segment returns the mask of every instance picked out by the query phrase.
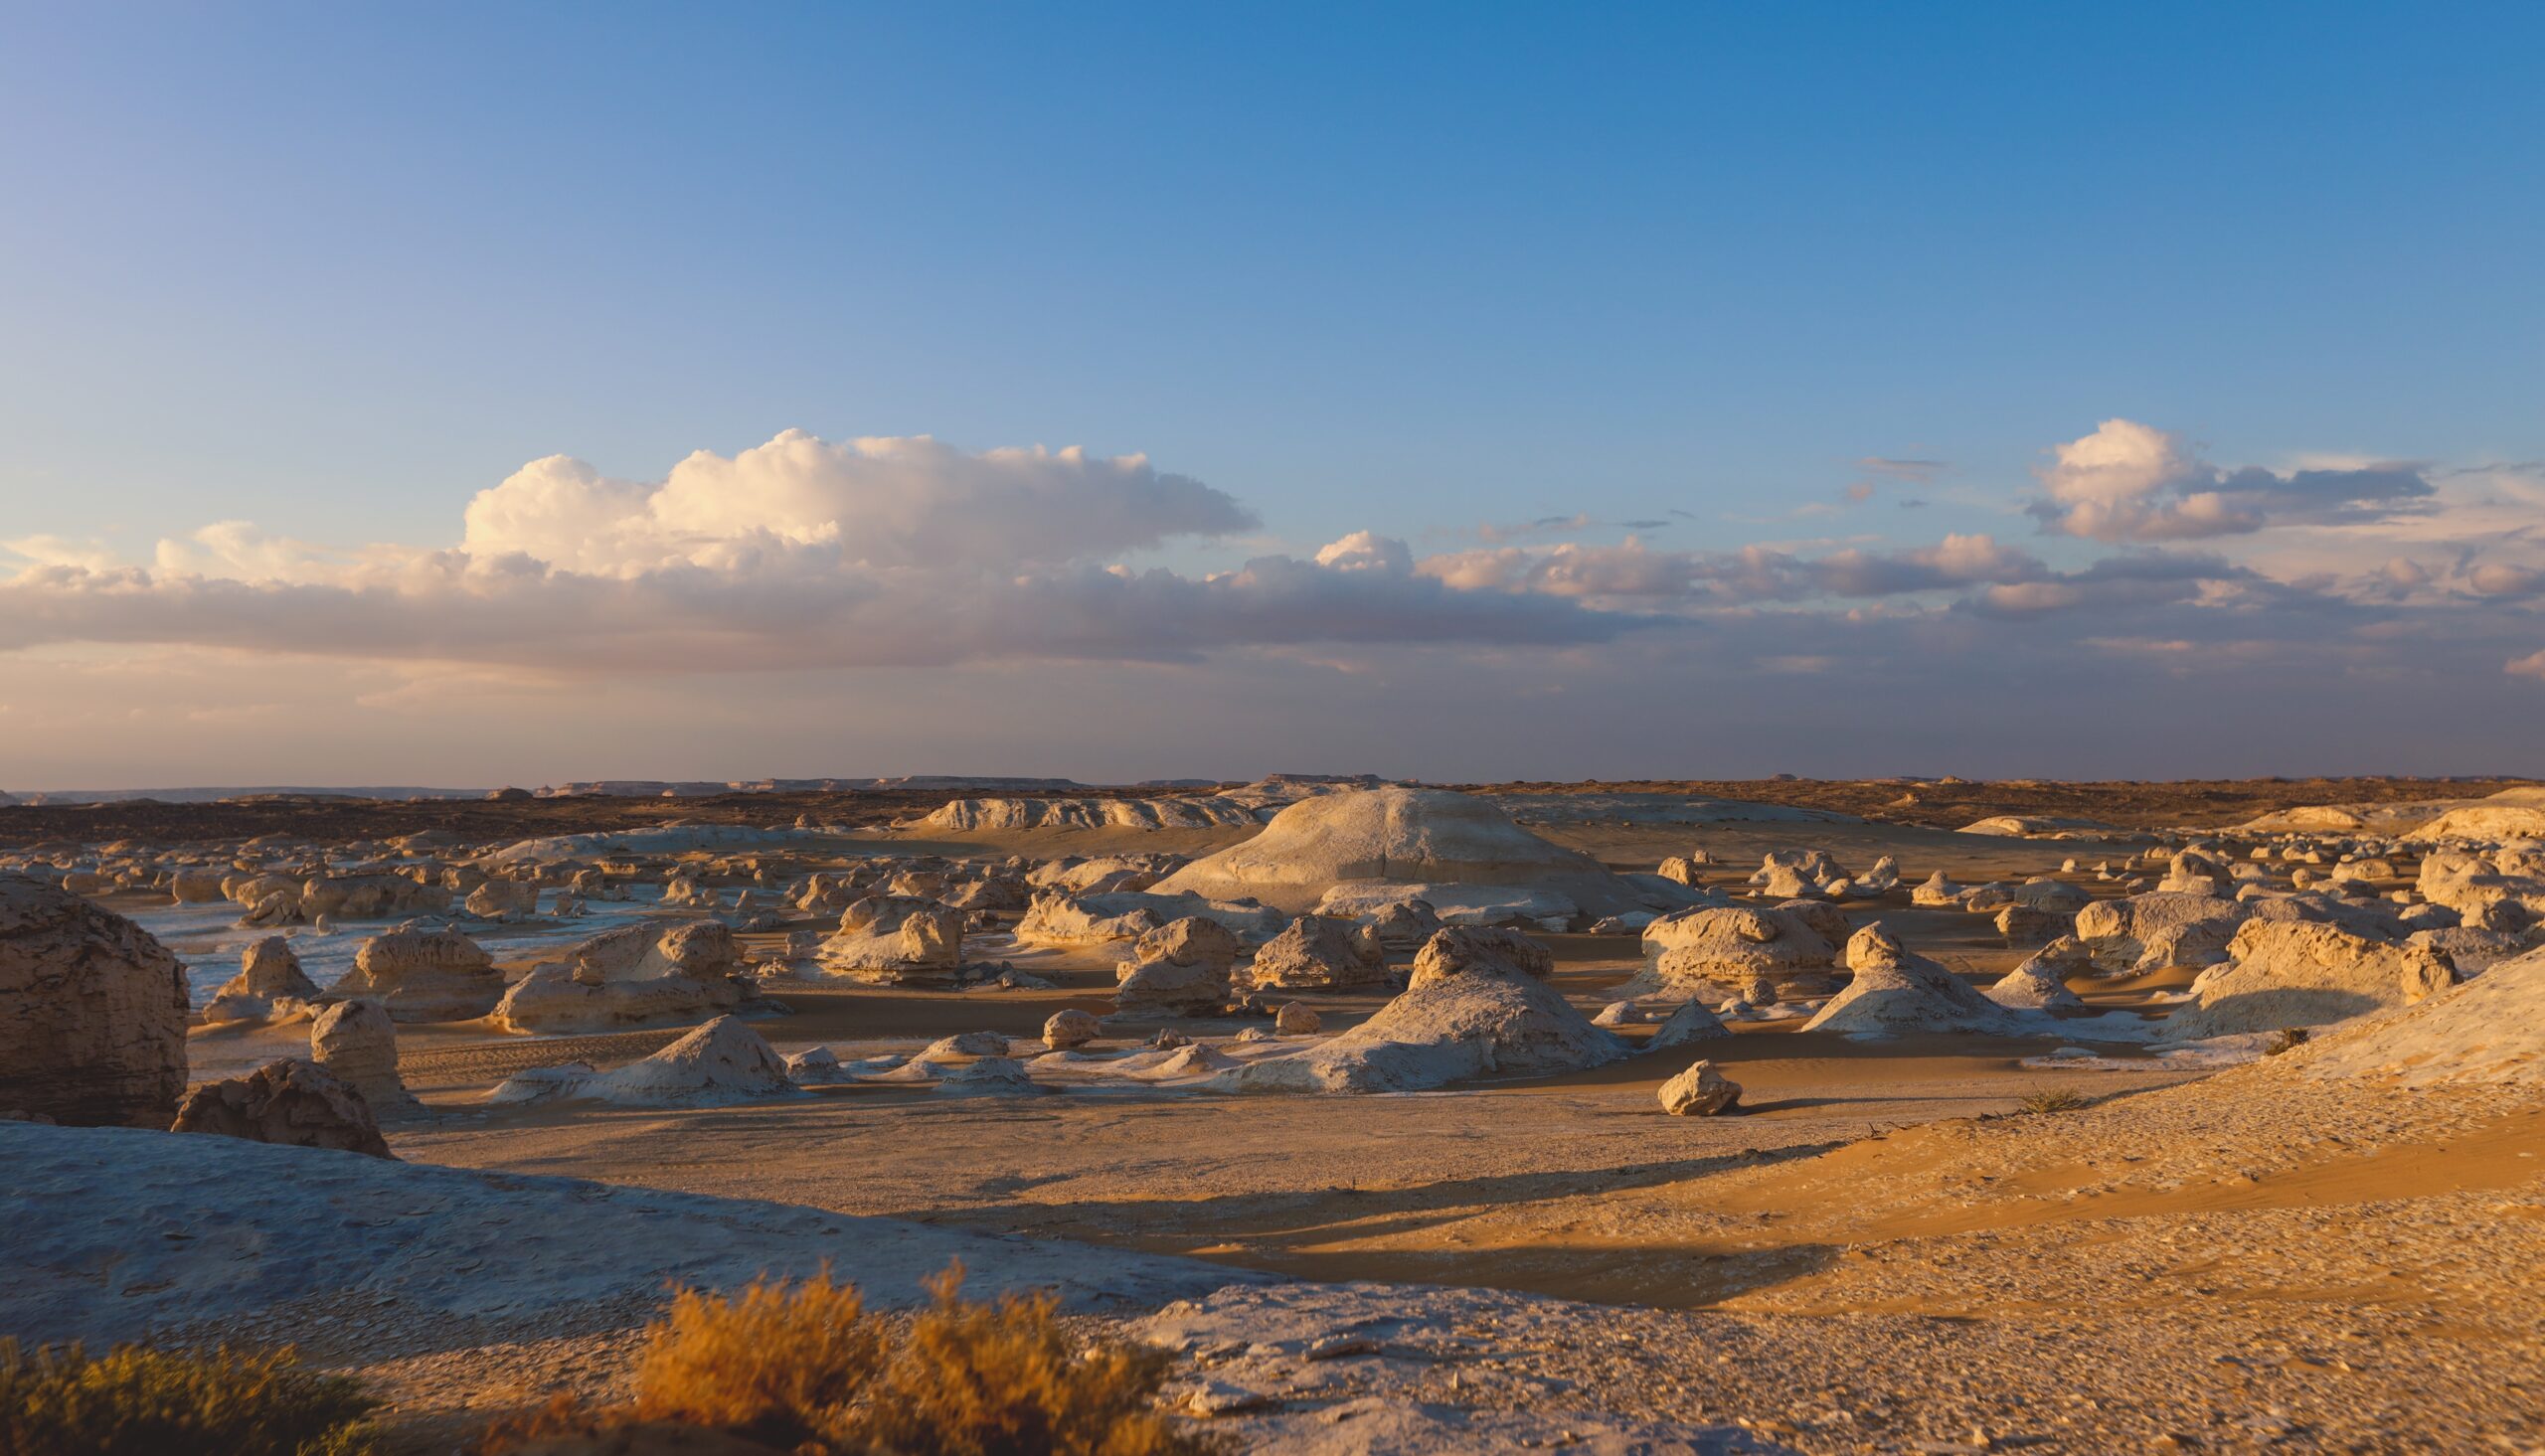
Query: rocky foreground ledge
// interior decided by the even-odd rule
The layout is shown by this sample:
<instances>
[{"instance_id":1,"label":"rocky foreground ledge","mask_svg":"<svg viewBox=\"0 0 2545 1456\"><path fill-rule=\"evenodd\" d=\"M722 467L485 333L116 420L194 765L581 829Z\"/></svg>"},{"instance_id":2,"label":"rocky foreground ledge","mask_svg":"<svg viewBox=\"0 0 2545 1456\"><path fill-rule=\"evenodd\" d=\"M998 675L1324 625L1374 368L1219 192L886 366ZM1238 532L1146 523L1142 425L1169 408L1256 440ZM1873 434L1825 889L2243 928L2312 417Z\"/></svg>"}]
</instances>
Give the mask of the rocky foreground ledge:
<instances>
[{"instance_id":1,"label":"rocky foreground ledge","mask_svg":"<svg viewBox=\"0 0 2545 1456\"><path fill-rule=\"evenodd\" d=\"M1632 1421L1565 1408L1561 1385L1499 1386L1475 1405L1440 1400L1443 1372L1475 1357L1475 1328L1553 1327L1581 1317L1569 1303L1497 1292L1282 1280L1193 1260L992 1235L757 1201L711 1198L549 1177L486 1174L208 1136L0 1122L0 1225L8 1228L0 1328L31 1342L237 1339L282 1343L311 1338L328 1362L359 1370L373 1360L536 1337L562 1328L641 1321L674 1285L731 1288L764 1274L805 1276L827 1266L887 1307L920 1303L924 1278L960 1259L970 1294L1051 1288L1071 1311L1104 1318L1184 1358L1174 1400L1261 1451L1307 1453L1441 1452L1555 1447L1590 1453L1758 1453L1784 1450L1741 1428Z\"/></svg>"}]
</instances>

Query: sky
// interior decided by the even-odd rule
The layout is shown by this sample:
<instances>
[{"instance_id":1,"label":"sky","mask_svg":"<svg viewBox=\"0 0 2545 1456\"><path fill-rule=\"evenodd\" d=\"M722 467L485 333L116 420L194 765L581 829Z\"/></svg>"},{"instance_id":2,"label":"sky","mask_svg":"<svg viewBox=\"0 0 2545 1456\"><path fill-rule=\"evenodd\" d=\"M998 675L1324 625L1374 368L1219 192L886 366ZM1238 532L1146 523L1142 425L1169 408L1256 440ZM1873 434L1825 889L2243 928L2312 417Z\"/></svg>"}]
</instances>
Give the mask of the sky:
<instances>
[{"instance_id":1,"label":"sky","mask_svg":"<svg viewBox=\"0 0 2545 1456\"><path fill-rule=\"evenodd\" d=\"M1357 770L1443 779L1957 773L1980 777L2545 771L2545 93L2528 75L2545 23L2535 5L1358 6L23 5L0 0L0 790L233 783L491 783L969 772L1135 778Z\"/></svg>"}]
</instances>

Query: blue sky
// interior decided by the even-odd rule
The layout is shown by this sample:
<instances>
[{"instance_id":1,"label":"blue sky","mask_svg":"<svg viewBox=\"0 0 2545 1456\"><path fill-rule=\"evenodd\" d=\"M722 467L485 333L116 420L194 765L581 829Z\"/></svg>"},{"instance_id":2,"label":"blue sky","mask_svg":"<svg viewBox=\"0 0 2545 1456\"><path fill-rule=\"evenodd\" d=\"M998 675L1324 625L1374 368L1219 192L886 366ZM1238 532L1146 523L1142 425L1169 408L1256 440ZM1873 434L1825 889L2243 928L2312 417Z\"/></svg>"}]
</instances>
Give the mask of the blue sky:
<instances>
[{"instance_id":1,"label":"blue sky","mask_svg":"<svg viewBox=\"0 0 2545 1456\"><path fill-rule=\"evenodd\" d=\"M1133 454L1237 499L1262 524L1097 553L1196 573L1371 531L1426 557L1475 546L1478 525L1587 514L1579 544L1618 543L1629 520L1654 550L1906 548L1977 531L2073 571L2111 549L2028 516L2049 451L2117 418L2161 428L2222 471L2332 459L2470 471L2545 460L2545 93L2532 82L2545 17L2536 6L1269 7L8 6L0 27L0 538L86 543L92 561L151 566L156 542L234 520L334 549L457 547L466 503L537 458L566 453L612 479L658 482L693 449L734 457L786 429ZM81 658L184 640L184 632L73 625L0 657L0 698ZM2476 699L2538 703L2538 675L2502 672L2535 605L2489 591ZM2223 544L2280 584L2355 566L2302 541L2254 566L2278 519ZM123 765L67 719L10 781ZM593 774L528 732L516 752L450 757L447 772ZM671 731L643 771L775 771L708 756ZM2425 529L2435 570L2501 531L2497 510L2457 535ZM234 750L128 769L254 770L254 735ZM213 647L309 667L328 653L232 636ZM1840 519L1792 515L1871 479L1878 491ZM2517 744L2473 735L2444 752L2484 768ZM1695 772L1622 743L1598 766ZM895 772L932 725L872 744ZM1555 771L1518 745L1478 766ZM1868 456L1942 463L1868 476Z\"/></svg>"}]
</instances>

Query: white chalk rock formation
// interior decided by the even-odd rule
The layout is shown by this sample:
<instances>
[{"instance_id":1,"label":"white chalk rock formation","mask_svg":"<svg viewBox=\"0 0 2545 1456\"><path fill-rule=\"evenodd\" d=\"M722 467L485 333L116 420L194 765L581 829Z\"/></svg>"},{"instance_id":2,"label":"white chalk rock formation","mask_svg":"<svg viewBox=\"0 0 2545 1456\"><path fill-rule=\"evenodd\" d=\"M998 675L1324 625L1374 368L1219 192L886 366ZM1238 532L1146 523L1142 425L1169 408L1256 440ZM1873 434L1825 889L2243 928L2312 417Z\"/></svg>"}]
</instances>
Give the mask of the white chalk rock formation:
<instances>
[{"instance_id":1,"label":"white chalk rock formation","mask_svg":"<svg viewBox=\"0 0 2545 1456\"><path fill-rule=\"evenodd\" d=\"M1997 1005L2014 1010L2077 1011L2086 1009L2086 1003L2067 986L2068 979L2093 975L2096 967L2084 946L2072 936L2060 936L2018 965L1986 990L1985 996Z\"/></svg>"},{"instance_id":2,"label":"white chalk rock formation","mask_svg":"<svg viewBox=\"0 0 2545 1456\"><path fill-rule=\"evenodd\" d=\"M1161 917L1138 893L1084 895L1056 890L1036 893L1014 933L1019 943L1058 946L1098 944L1136 939L1164 922Z\"/></svg>"},{"instance_id":3,"label":"white chalk rock formation","mask_svg":"<svg viewBox=\"0 0 2545 1456\"><path fill-rule=\"evenodd\" d=\"M355 966L328 989L333 996L378 998L398 1023L462 1022L484 1017L502 1000L506 987L490 956L470 938L456 931L405 926L369 939L358 949Z\"/></svg>"},{"instance_id":4,"label":"white chalk rock formation","mask_svg":"<svg viewBox=\"0 0 2545 1456\"><path fill-rule=\"evenodd\" d=\"M386 1159L395 1158L383 1138L372 1108L357 1089L317 1064L297 1059L278 1059L244 1076L194 1086L182 1102L170 1128L171 1132L212 1134L276 1145L345 1151Z\"/></svg>"},{"instance_id":5,"label":"white chalk rock formation","mask_svg":"<svg viewBox=\"0 0 2545 1456\"><path fill-rule=\"evenodd\" d=\"M2290 1059L2306 1075L2327 1078L2360 1077L2395 1078L2408 1086L2460 1084L2545 1084L2545 948L2496 964L2478 978L2439 992L2402 1011L2322 1036Z\"/></svg>"},{"instance_id":6,"label":"white chalk rock formation","mask_svg":"<svg viewBox=\"0 0 2545 1456\"><path fill-rule=\"evenodd\" d=\"M1231 989L1231 970L1239 950L1238 938L1217 921L1187 916L1143 933L1134 945L1134 960L1124 968L1114 993L1117 1010L1194 1015L1213 1013L1228 1003Z\"/></svg>"},{"instance_id":7,"label":"white chalk rock formation","mask_svg":"<svg viewBox=\"0 0 2545 1456\"><path fill-rule=\"evenodd\" d=\"M1386 979L1385 960L1375 938L1337 920L1309 913L1293 920L1288 928L1258 950L1247 974L1254 988L1294 990L1339 989L1383 983Z\"/></svg>"},{"instance_id":8,"label":"white chalk rock formation","mask_svg":"<svg viewBox=\"0 0 2545 1456\"><path fill-rule=\"evenodd\" d=\"M2074 932L2103 971L2114 975L2176 966L2213 966L2226 958L2228 943L2252 912L2244 902L2203 894L2154 891L2113 899L2096 900L2078 912Z\"/></svg>"},{"instance_id":9,"label":"white chalk rock formation","mask_svg":"<svg viewBox=\"0 0 2545 1456\"><path fill-rule=\"evenodd\" d=\"M1663 1111L1674 1116L1714 1116L1732 1111L1737 1107L1742 1091L1740 1085L1726 1078L1710 1061L1700 1060L1660 1085L1658 1095Z\"/></svg>"},{"instance_id":10,"label":"white chalk rock formation","mask_svg":"<svg viewBox=\"0 0 2545 1456\"><path fill-rule=\"evenodd\" d=\"M836 933L823 943L817 955L824 973L880 984L951 984L960 978L964 912L932 899L887 894L862 897L843 910Z\"/></svg>"},{"instance_id":11,"label":"white chalk rock formation","mask_svg":"<svg viewBox=\"0 0 2545 1456\"><path fill-rule=\"evenodd\" d=\"M934 1092L946 1096L1039 1096L1050 1090L1034 1082L1025 1066L1017 1060L1003 1056L984 1056L965 1067L947 1073L938 1080Z\"/></svg>"},{"instance_id":12,"label":"white chalk rock formation","mask_svg":"<svg viewBox=\"0 0 2545 1456\"><path fill-rule=\"evenodd\" d=\"M1939 963L1908 951L1879 923L1857 931L1846 947L1847 963L1856 973L1850 983L1804 1025L1803 1032L1828 1031L1850 1036L1874 1037L1943 1032L2012 1035L2021 1031L2013 1016Z\"/></svg>"},{"instance_id":13,"label":"white chalk rock formation","mask_svg":"<svg viewBox=\"0 0 2545 1456\"><path fill-rule=\"evenodd\" d=\"M583 1066L544 1068L507 1079L489 1097L490 1106L549 1101L590 1102L638 1107L689 1107L723 1105L762 1098L801 1094L787 1074L784 1062L764 1039L742 1020L727 1015L704 1025L652 1055L605 1073Z\"/></svg>"},{"instance_id":14,"label":"white chalk rock formation","mask_svg":"<svg viewBox=\"0 0 2545 1456\"><path fill-rule=\"evenodd\" d=\"M1726 1024L1701 1001L1691 999L1682 1005L1661 1023L1644 1045L1645 1052L1663 1050L1709 1040L1728 1038L1734 1035Z\"/></svg>"},{"instance_id":15,"label":"white chalk rock formation","mask_svg":"<svg viewBox=\"0 0 2545 1456\"><path fill-rule=\"evenodd\" d=\"M1046 1046L1056 1051L1068 1051L1093 1043L1102 1035L1102 1026L1097 1017L1083 1010L1071 1008L1056 1013L1046 1020L1041 1035Z\"/></svg>"},{"instance_id":16,"label":"white chalk rock formation","mask_svg":"<svg viewBox=\"0 0 2545 1456\"><path fill-rule=\"evenodd\" d=\"M297 957L284 936L267 936L252 943L243 950L241 971L222 985L201 1014L206 1025L265 1020L306 1007L319 992L303 971Z\"/></svg>"},{"instance_id":17,"label":"white chalk rock formation","mask_svg":"<svg viewBox=\"0 0 2545 1456\"><path fill-rule=\"evenodd\" d=\"M699 1022L737 1009L757 998L758 987L748 974L730 926L707 919L663 928L653 922L628 925L592 937L573 948L562 962L542 963L508 989L492 1015L500 1028L519 1033L585 1033Z\"/></svg>"},{"instance_id":18,"label":"white chalk rock formation","mask_svg":"<svg viewBox=\"0 0 2545 1456\"><path fill-rule=\"evenodd\" d=\"M0 1113L24 1113L67 1125L116 1125L165 1129L186 1087L188 996L182 963L139 926L72 892L28 877L0 875Z\"/></svg>"},{"instance_id":19,"label":"white chalk rock formation","mask_svg":"<svg viewBox=\"0 0 2545 1456\"><path fill-rule=\"evenodd\" d=\"M1409 988L1363 1024L1304 1051L1261 1058L1215 1076L1206 1085L1219 1090L1350 1093L1421 1090L1482 1075L1538 1075L1608 1064L1630 1053L1624 1041L1594 1026L1544 980L1551 966L1545 947L1511 931L1452 927L1437 934L1419 953Z\"/></svg>"},{"instance_id":20,"label":"white chalk rock formation","mask_svg":"<svg viewBox=\"0 0 2545 1456\"><path fill-rule=\"evenodd\" d=\"M1741 905L1687 910L1665 916L1645 928L1641 938L1645 967L1621 990L1628 995L1668 993L1715 1001L1745 995L1767 1003L1781 998L1786 985L1822 991L1833 969L1835 947L1829 938L1788 908Z\"/></svg>"},{"instance_id":21,"label":"white chalk rock formation","mask_svg":"<svg viewBox=\"0 0 2545 1456\"><path fill-rule=\"evenodd\" d=\"M2318 1026L2415 1004L2460 981L2448 958L2426 946L2368 939L2324 923L2253 921L2242 926L2231 943L2227 962L2204 972L2192 985L2197 1003L2174 1014L2166 1023L2170 1040L2199 1040L2223 1035Z\"/></svg>"},{"instance_id":22,"label":"white chalk rock formation","mask_svg":"<svg viewBox=\"0 0 2545 1456\"><path fill-rule=\"evenodd\" d=\"M395 1025L383 1005L372 999L350 999L331 1004L319 1012L311 1027L311 1056L316 1063L354 1087L382 1121L421 1113L424 1109L404 1083L399 1071Z\"/></svg>"},{"instance_id":23,"label":"white chalk rock formation","mask_svg":"<svg viewBox=\"0 0 2545 1456\"><path fill-rule=\"evenodd\" d=\"M1968 894L1968 890L1949 880L1943 871L1937 870L1928 880L1912 889L1911 897L1913 905L1925 907L1945 907L1957 904Z\"/></svg>"},{"instance_id":24,"label":"white chalk rock formation","mask_svg":"<svg viewBox=\"0 0 2545 1456\"><path fill-rule=\"evenodd\" d=\"M1427 886L1519 886L1560 894L1594 917L1648 906L1643 893L1585 855L1560 848L1520 827L1488 799L1443 790L1391 786L1305 798L1276 814L1257 837L1194 862L1157 885L1161 893L1198 893L1218 900L1252 897L1294 914L1313 909L1334 887L1352 881ZM1439 895L1426 892L1426 897L1447 912Z\"/></svg>"}]
</instances>

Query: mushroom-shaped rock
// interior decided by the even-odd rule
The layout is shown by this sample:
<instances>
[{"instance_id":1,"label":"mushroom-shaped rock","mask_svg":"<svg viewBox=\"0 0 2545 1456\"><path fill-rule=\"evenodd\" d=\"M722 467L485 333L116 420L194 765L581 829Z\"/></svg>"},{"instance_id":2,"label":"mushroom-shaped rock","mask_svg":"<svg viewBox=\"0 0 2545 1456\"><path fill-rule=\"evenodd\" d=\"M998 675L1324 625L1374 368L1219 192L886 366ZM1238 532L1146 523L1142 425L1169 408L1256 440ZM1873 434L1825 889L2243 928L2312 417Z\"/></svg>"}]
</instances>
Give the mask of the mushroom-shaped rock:
<instances>
[{"instance_id":1,"label":"mushroom-shaped rock","mask_svg":"<svg viewBox=\"0 0 2545 1456\"><path fill-rule=\"evenodd\" d=\"M1660 1104L1665 1112L1674 1116L1712 1116L1730 1112L1737 1107L1742 1091L1740 1085L1726 1078L1709 1060L1699 1060L1682 1072L1664 1082L1657 1091Z\"/></svg>"},{"instance_id":2,"label":"mushroom-shaped rock","mask_svg":"<svg viewBox=\"0 0 2545 1456\"><path fill-rule=\"evenodd\" d=\"M470 938L456 931L409 926L369 938L357 951L355 967L329 988L333 995L381 999L393 1019L402 1023L451 1022L484 1018L501 1000L507 987L488 954Z\"/></svg>"},{"instance_id":3,"label":"mushroom-shaped rock","mask_svg":"<svg viewBox=\"0 0 2545 1456\"><path fill-rule=\"evenodd\" d=\"M2193 984L2196 1002L2168 1020L2168 1033L2178 1040L2325 1025L2365 1014L2414 1005L2460 980L2451 960L2429 946L2368 939L2329 924L2255 920L2241 926L2230 945L2227 961L2204 972Z\"/></svg>"},{"instance_id":4,"label":"mushroom-shaped rock","mask_svg":"<svg viewBox=\"0 0 2545 1456\"><path fill-rule=\"evenodd\" d=\"M346 999L322 1009L311 1026L311 1055L316 1063L358 1090L378 1118L395 1118L424 1110L405 1085L399 1071L395 1024L381 1003L368 999Z\"/></svg>"},{"instance_id":5,"label":"mushroom-shaped rock","mask_svg":"<svg viewBox=\"0 0 2545 1456\"><path fill-rule=\"evenodd\" d=\"M1855 973L1852 981L1805 1024L1802 1030L1875 1037L1934 1032L1964 1032L2006 1035L2021 1030L2010 1014L1939 963L1907 951L1885 928L1877 924L1859 930L1846 947L1847 963Z\"/></svg>"},{"instance_id":6,"label":"mushroom-shaped rock","mask_svg":"<svg viewBox=\"0 0 2545 1456\"><path fill-rule=\"evenodd\" d=\"M2082 944L2072 936L2060 936L2021 963L1985 991L1986 998L2000 1006L2016 1010L2082 1010L2087 1005L2065 984L2069 979L2094 975L2096 968Z\"/></svg>"},{"instance_id":7,"label":"mushroom-shaped rock","mask_svg":"<svg viewBox=\"0 0 2545 1456\"><path fill-rule=\"evenodd\" d=\"M208 1133L288 1146L337 1150L394 1160L367 1100L348 1082L312 1062L280 1058L247 1075L192 1087L178 1110L171 1131L183 1133Z\"/></svg>"},{"instance_id":8,"label":"mushroom-shaped rock","mask_svg":"<svg viewBox=\"0 0 2545 1456\"><path fill-rule=\"evenodd\" d=\"M1375 940L1338 921L1314 914L1301 916L1257 952L1249 971L1252 984L1259 989L1337 989L1381 983L1387 978L1384 958Z\"/></svg>"},{"instance_id":9,"label":"mushroom-shaped rock","mask_svg":"<svg viewBox=\"0 0 2545 1456\"><path fill-rule=\"evenodd\" d=\"M1913 889L1911 892L1912 905L1927 907L1943 907L1957 904L1968 892L1966 889L1949 880L1942 870L1933 873L1930 878Z\"/></svg>"},{"instance_id":10,"label":"mushroom-shaped rock","mask_svg":"<svg viewBox=\"0 0 2545 1456\"><path fill-rule=\"evenodd\" d=\"M1045 1023L1042 1034L1046 1046L1054 1050L1072 1050L1092 1043L1102 1035L1102 1026L1098 1018L1084 1010L1072 1008L1055 1013Z\"/></svg>"},{"instance_id":11,"label":"mushroom-shaped rock","mask_svg":"<svg viewBox=\"0 0 2545 1456\"><path fill-rule=\"evenodd\" d=\"M65 1124L166 1128L185 1089L188 998L182 963L139 926L70 891L28 877L0 875L0 1113L19 1112Z\"/></svg>"}]
</instances>

